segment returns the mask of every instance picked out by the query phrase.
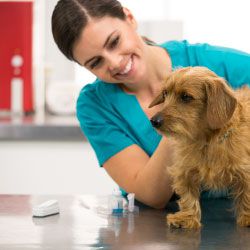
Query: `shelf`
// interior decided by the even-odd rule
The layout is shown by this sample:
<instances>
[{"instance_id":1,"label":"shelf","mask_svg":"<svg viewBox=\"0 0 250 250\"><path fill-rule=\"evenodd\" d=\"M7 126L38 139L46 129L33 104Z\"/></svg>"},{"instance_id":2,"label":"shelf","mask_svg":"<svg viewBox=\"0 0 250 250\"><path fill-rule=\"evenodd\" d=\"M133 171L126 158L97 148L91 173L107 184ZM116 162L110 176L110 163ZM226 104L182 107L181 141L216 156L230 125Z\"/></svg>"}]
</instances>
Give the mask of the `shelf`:
<instances>
[{"instance_id":1,"label":"shelf","mask_svg":"<svg viewBox=\"0 0 250 250\"><path fill-rule=\"evenodd\" d=\"M68 140L79 141L86 140L80 129L77 119L74 115L70 116L58 116L45 113L39 113L39 114L24 116L16 116L8 114L0 114L0 140L47 140Z\"/></svg>"}]
</instances>

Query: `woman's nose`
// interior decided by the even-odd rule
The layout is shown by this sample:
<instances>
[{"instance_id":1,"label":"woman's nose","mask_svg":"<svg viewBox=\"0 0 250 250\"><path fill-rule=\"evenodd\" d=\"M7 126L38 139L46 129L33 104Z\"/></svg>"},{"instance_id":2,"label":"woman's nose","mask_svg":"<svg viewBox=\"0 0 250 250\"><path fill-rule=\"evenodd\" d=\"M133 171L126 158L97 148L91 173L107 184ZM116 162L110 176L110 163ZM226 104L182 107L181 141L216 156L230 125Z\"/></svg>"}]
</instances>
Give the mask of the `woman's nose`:
<instances>
[{"instance_id":1,"label":"woman's nose","mask_svg":"<svg viewBox=\"0 0 250 250\"><path fill-rule=\"evenodd\" d=\"M106 60L107 60L108 68L111 73L111 74L115 74L119 72L121 69L122 62L122 58L120 56L113 54L114 55L110 55Z\"/></svg>"}]
</instances>

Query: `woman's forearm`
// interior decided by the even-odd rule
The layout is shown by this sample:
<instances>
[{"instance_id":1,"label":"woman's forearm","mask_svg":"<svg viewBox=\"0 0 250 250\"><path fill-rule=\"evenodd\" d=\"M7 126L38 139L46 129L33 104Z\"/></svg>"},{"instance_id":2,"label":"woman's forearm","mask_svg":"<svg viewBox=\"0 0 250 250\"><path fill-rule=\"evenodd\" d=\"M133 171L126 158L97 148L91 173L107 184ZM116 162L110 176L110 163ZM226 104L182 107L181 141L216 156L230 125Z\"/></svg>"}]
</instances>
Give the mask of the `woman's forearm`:
<instances>
[{"instance_id":1,"label":"woman's forearm","mask_svg":"<svg viewBox=\"0 0 250 250\"><path fill-rule=\"evenodd\" d=\"M173 193L171 186L171 178L167 172L167 168L172 164L174 147L174 143L172 139L170 139L163 137L158 147L145 166L145 167L140 170L135 177L134 188L136 194L136 198L140 201L150 206L157 208L161 208L165 206L171 197Z\"/></svg>"}]
</instances>

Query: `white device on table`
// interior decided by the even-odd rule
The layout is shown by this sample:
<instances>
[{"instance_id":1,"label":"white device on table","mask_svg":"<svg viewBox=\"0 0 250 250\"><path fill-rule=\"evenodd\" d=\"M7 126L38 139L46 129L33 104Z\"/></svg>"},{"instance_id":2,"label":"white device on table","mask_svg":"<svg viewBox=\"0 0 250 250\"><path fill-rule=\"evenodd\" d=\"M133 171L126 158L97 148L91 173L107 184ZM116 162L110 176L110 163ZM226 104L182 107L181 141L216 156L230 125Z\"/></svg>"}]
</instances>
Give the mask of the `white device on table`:
<instances>
[{"instance_id":1,"label":"white device on table","mask_svg":"<svg viewBox=\"0 0 250 250\"><path fill-rule=\"evenodd\" d=\"M59 204L57 200L49 200L39 205L34 206L32 210L32 213L34 217L43 217L51 215L58 214L59 212Z\"/></svg>"},{"instance_id":2,"label":"white device on table","mask_svg":"<svg viewBox=\"0 0 250 250\"><path fill-rule=\"evenodd\" d=\"M129 212L134 212L134 206L135 208L134 204L135 194L134 193L130 193L127 195L128 201L128 208Z\"/></svg>"}]
</instances>

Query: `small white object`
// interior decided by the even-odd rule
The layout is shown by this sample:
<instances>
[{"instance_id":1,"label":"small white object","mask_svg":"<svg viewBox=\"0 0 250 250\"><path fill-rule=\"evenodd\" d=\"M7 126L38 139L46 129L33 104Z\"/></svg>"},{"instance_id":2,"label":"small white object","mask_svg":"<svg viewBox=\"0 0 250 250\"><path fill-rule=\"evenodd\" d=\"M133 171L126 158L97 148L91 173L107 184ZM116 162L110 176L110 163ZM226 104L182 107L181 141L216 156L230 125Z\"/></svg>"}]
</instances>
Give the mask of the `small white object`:
<instances>
[{"instance_id":1,"label":"small white object","mask_svg":"<svg viewBox=\"0 0 250 250\"><path fill-rule=\"evenodd\" d=\"M118 188L116 191L116 188L113 192L111 203L111 207L112 213L123 213L123 197L121 192Z\"/></svg>"},{"instance_id":2,"label":"small white object","mask_svg":"<svg viewBox=\"0 0 250 250\"><path fill-rule=\"evenodd\" d=\"M23 57L20 55L14 55L11 60L11 65L14 67L21 67L23 64Z\"/></svg>"},{"instance_id":3,"label":"small white object","mask_svg":"<svg viewBox=\"0 0 250 250\"><path fill-rule=\"evenodd\" d=\"M130 193L127 195L128 201L128 210L129 212L133 212L134 210L134 202L135 194L134 193Z\"/></svg>"},{"instance_id":4,"label":"small white object","mask_svg":"<svg viewBox=\"0 0 250 250\"><path fill-rule=\"evenodd\" d=\"M51 215L58 214L59 212L59 204L57 200L49 200L39 205L34 206L32 212L33 216L36 217L43 217Z\"/></svg>"},{"instance_id":5,"label":"small white object","mask_svg":"<svg viewBox=\"0 0 250 250\"><path fill-rule=\"evenodd\" d=\"M128 209L128 203L127 199L123 197L123 208L126 212Z\"/></svg>"},{"instance_id":6,"label":"small white object","mask_svg":"<svg viewBox=\"0 0 250 250\"><path fill-rule=\"evenodd\" d=\"M65 82L62 81L58 82L51 82L47 84L46 89L46 106L49 112L53 114L62 115L74 115L76 110L75 110L77 98L81 88L81 86L79 86L73 82L63 81Z\"/></svg>"},{"instance_id":7,"label":"small white object","mask_svg":"<svg viewBox=\"0 0 250 250\"><path fill-rule=\"evenodd\" d=\"M11 109L12 113L17 114L22 114L23 112L23 79L18 77L15 77L11 79Z\"/></svg>"}]
</instances>

